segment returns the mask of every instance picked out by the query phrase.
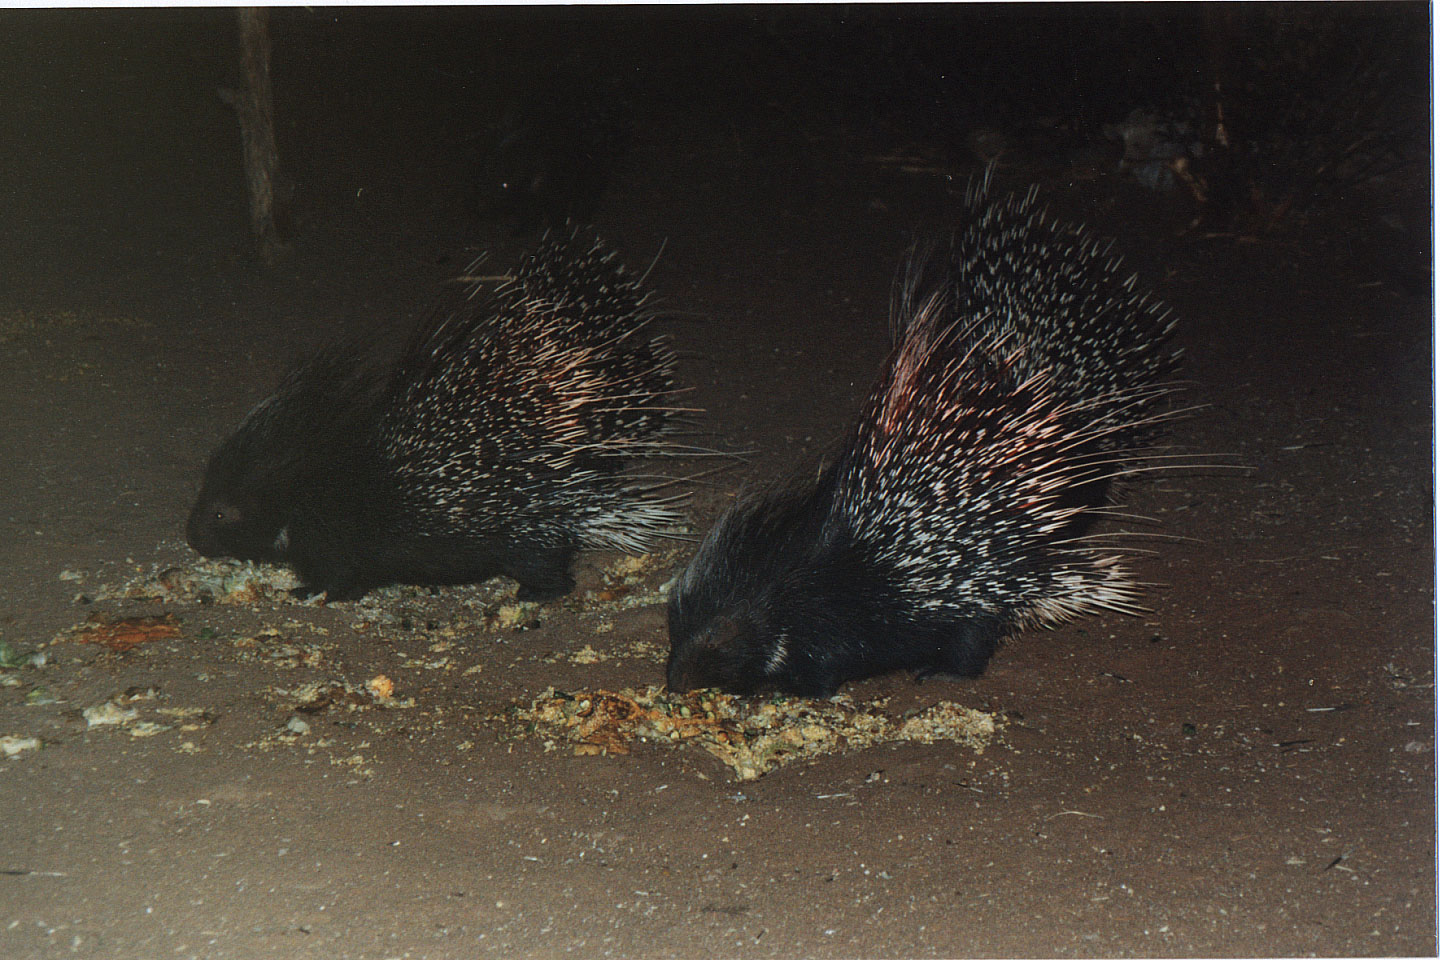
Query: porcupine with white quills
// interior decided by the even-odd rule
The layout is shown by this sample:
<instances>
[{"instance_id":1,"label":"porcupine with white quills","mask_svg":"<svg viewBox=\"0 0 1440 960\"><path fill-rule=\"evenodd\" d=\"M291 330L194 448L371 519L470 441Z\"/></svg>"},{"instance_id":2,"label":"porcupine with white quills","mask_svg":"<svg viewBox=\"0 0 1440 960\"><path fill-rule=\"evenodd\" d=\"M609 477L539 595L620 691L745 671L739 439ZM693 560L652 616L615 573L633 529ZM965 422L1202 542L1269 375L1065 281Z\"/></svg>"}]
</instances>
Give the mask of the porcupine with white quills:
<instances>
[{"instance_id":1,"label":"porcupine with white quills","mask_svg":"<svg viewBox=\"0 0 1440 960\"><path fill-rule=\"evenodd\" d=\"M665 437L675 425L673 355L665 340L648 334L647 292L605 247L576 233L546 238L510 277L491 287L476 283L458 305L433 313L393 362L353 345L330 346L292 372L213 455L187 526L187 541L203 555L290 564L302 581L301 593L326 593L329 600L348 600L390 583L443 584L477 582L502 573L520 581L520 599L547 599L572 589L571 560L582 547L643 552L683 521L672 498L624 469L638 460L668 451Z\"/></svg>"},{"instance_id":2,"label":"porcupine with white quills","mask_svg":"<svg viewBox=\"0 0 1440 960\"><path fill-rule=\"evenodd\" d=\"M834 461L814 478L796 478L742 498L716 522L671 592L668 684L677 691L712 685L744 693L770 688L803 695L828 695L844 682L900 669L951 675L978 675L1007 633L1103 610L1136 612L1140 591L1111 541L1087 534L1092 521L1107 512L1110 479L1147 468L1146 450L1158 422L1171 415L1160 406L1177 355L1165 345L1173 325L1161 304L1135 291L1134 281L1086 230L1054 221L1036 204L1035 193L991 200L983 183L968 199L968 220L941 250L914 254L893 299L893 352Z\"/></svg>"}]
</instances>

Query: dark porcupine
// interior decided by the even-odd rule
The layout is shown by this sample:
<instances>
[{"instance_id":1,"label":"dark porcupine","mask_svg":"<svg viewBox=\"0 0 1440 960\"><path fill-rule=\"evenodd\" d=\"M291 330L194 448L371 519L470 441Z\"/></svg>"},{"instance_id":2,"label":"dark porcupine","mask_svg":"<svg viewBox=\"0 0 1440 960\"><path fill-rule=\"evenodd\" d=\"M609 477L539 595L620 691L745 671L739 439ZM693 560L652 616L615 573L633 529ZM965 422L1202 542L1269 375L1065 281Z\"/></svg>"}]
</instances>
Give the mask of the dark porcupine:
<instances>
[{"instance_id":1,"label":"dark porcupine","mask_svg":"<svg viewBox=\"0 0 1440 960\"><path fill-rule=\"evenodd\" d=\"M969 223L953 234L944 253L914 253L892 307L894 349L857 422L832 464L813 479L795 479L739 500L715 525L674 587L669 606L671 690L716 686L743 693L772 689L803 695L829 695L843 682L897 670L971 676L981 673L1003 636L1022 627L1053 624L1096 610L1136 611L1139 592L1117 552L1085 530L1104 511L1110 478L1145 468L1141 455L1164 411L1157 409L1176 356L1165 346L1172 324L1160 304L1137 293L1118 262L1084 230L1048 219L1030 194L991 201L983 184L969 199Z\"/></svg>"},{"instance_id":2,"label":"dark porcupine","mask_svg":"<svg viewBox=\"0 0 1440 960\"><path fill-rule=\"evenodd\" d=\"M476 285L455 309L439 310L419 327L399 358L386 362L364 349L340 345L323 351L287 376L213 455L187 526L187 540L201 555L290 564L303 582L299 591L345 601L390 583L457 584L504 574L520 581L520 599L546 599L572 589L571 559L580 547L642 552L682 520L671 498L622 471L639 458L667 451L663 437L676 423L671 403L673 356L664 339L647 336L646 292L602 245L573 235L545 239L512 276L486 292Z\"/></svg>"}]
</instances>

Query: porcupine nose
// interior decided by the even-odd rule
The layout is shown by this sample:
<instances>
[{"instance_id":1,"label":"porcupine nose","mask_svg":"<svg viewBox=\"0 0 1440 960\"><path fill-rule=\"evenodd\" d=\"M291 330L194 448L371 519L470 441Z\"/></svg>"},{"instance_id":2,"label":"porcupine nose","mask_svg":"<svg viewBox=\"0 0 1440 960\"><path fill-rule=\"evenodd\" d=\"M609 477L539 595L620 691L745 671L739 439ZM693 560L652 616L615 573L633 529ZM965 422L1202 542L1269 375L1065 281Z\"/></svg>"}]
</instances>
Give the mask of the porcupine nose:
<instances>
[{"instance_id":1,"label":"porcupine nose","mask_svg":"<svg viewBox=\"0 0 1440 960\"><path fill-rule=\"evenodd\" d=\"M683 658L678 658L672 653L667 666L667 680L666 685L669 692L674 693L684 693L694 689L695 685L688 665Z\"/></svg>"},{"instance_id":2,"label":"porcupine nose","mask_svg":"<svg viewBox=\"0 0 1440 960\"><path fill-rule=\"evenodd\" d=\"M213 509L207 503L197 503L187 519L185 530L186 541L190 547L206 558L217 556L220 550L213 528Z\"/></svg>"}]
</instances>

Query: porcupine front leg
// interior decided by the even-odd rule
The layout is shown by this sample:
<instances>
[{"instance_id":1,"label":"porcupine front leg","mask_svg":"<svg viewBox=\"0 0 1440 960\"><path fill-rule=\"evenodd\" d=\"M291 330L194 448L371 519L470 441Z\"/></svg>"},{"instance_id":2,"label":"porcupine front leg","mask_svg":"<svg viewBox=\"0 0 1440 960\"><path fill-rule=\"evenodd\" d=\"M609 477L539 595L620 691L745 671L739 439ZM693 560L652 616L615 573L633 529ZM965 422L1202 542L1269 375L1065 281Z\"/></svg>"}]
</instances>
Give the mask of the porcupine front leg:
<instances>
[{"instance_id":1,"label":"porcupine front leg","mask_svg":"<svg viewBox=\"0 0 1440 960\"><path fill-rule=\"evenodd\" d=\"M289 532L289 543L284 559L290 563L302 584L290 592L297 597L308 599L324 592L327 602L345 602L357 600L370 590L397 581L394 577L387 577L383 568L367 557L366 549L356 542L349 529L343 525L316 523L307 514L293 519Z\"/></svg>"},{"instance_id":2,"label":"porcupine front leg","mask_svg":"<svg viewBox=\"0 0 1440 960\"><path fill-rule=\"evenodd\" d=\"M501 567L504 573L520 583L515 599L522 602L543 602L563 595L574 589L575 581L569 569L576 549L566 546L540 548L532 547L522 554L517 553L503 561Z\"/></svg>"},{"instance_id":3,"label":"porcupine front leg","mask_svg":"<svg viewBox=\"0 0 1440 960\"><path fill-rule=\"evenodd\" d=\"M917 667L915 678L917 683L933 677L944 679L972 678L982 674L988 662L998 647L1004 632L1003 622L993 617L978 617L970 620L934 624L918 632L919 636L929 638L920 642L932 648L928 664Z\"/></svg>"},{"instance_id":4,"label":"porcupine front leg","mask_svg":"<svg viewBox=\"0 0 1440 960\"><path fill-rule=\"evenodd\" d=\"M302 581L301 585L290 591L293 596L306 601L324 592L327 602L346 602L358 600L370 590L382 584L362 580L353 569L343 565L327 565L323 570L313 567L306 568L295 564Z\"/></svg>"}]
</instances>

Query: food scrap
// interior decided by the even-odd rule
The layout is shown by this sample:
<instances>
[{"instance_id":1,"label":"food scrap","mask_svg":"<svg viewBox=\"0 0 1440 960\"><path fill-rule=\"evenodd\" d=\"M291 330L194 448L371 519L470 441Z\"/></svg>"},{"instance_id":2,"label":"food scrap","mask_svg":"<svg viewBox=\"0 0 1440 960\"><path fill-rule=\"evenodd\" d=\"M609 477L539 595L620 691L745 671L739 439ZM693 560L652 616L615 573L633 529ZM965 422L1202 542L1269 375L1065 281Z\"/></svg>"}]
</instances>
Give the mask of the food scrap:
<instances>
[{"instance_id":1,"label":"food scrap","mask_svg":"<svg viewBox=\"0 0 1440 960\"><path fill-rule=\"evenodd\" d=\"M291 709L303 714L315 714L334 709L353 711L372 707L397 708L410 708L416 704L413 698L397 698L393 696L394 688L393 681L386 675L380 674L363 684L358 684L343 680L323 680L306 683L294 688L272 688L271 694L288 703Z\"/></svg>"},{"instance_id":2,"label":"food scrap","mask_svg":"<svg viewBox=\"0 0 1440 960\"><path fill-rule=\"evenodd\" d=\"M167 614L159 616L118 618L104 613L91 614L85 623L71 629L63 638L86 644L99 644L118 652L124 652L144 643L180 636L180 627L173 615Z\"/></svg>"},{"instance_id":3,"label":"food scrap","mask_svg":"<svg viewBox=\"0 0 1440 960\"><path fill-rule=\"evenodd\" d=\"M101 585L79 596L89 601L124 599L154 600L164 602L205 602L225 604L252 605L264 602L296 602L291 592L300 582L287 568L227 560L200 560L182 566L154 567L122 585ZM61 577L67 580L84 580L83 574L68 570Z\"/></svg>"},{"instance_id":4,"label":"food scrap","mask_svg":"<svg viewBox=\"0 0 1440 960\"><path fill-rule=\"evenodd\" d=\"M884 713L884 699L858 704L844 695L824 701L783 698L756 701L708 689L675 695L653 684L641 690L558 692L551 687L526 707L513 707L509 717L526 725L527 731L548 737L546 747L553 750L561 741L573 744L576 755L626 754L635 741L674 744L693 742L730 767L739 781L753 780L778 767L798 760L895 741L936 742L952 740L981 752L998 731L999 723L991 714L943 701L905 718Z\"/></svg>"},{"instance_id":5,"label":"food scrap","mask_svg":"<svg viewBox=\"0 0 1440 960\"><path fill-rule=\"evenodd\" d=\"M35 737L23 737L12 735L0 736L0 755L9 758L14 758L27 751L40 749L41 741Z\"/></svg>"}]
</instances>

